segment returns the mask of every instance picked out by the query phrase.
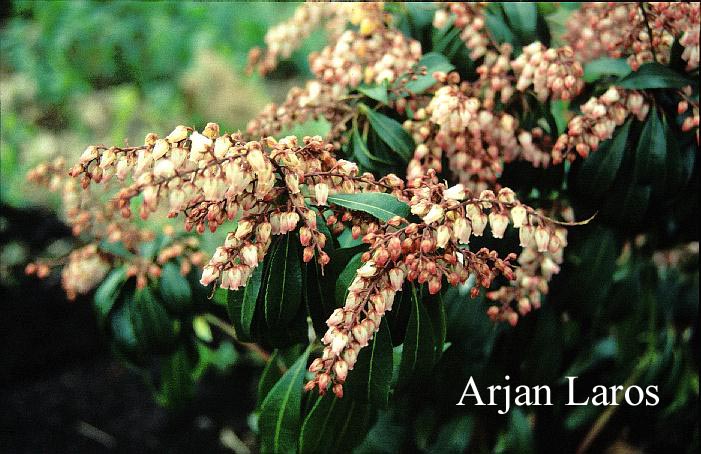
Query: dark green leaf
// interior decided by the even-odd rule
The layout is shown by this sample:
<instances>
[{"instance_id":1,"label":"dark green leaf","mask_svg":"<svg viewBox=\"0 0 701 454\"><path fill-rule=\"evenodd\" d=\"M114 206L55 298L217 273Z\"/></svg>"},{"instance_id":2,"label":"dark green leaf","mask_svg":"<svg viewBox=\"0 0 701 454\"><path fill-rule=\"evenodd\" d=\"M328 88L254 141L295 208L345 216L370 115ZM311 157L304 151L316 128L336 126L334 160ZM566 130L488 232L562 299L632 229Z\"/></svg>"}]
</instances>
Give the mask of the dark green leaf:
<instances>
[{"instance_id":1,"label":"dark green leaf","mask_svg":"<svg viewBox=\"0 0 701 454\"><path fill-rule=\"evenodd\" d=\"M639 90L646 89L673 88L681 88L692 83L691 81L668 67L656 62L642 64L638 70L629 74L618 81L616 85L622 88Z\"/></svg>"},{"instance_id":2,"label":"dark green leaf","mask_svg":"<svg viewBox=\"0 0 701 454\"><path fill-rule=\"evenodd\" d=\"M279 350L276 349L272 354L265 366L258 382L258 395L257 408L260 408L265 399L273 387L283 375L283 369L280 367L284 366Z\"/></svg>"},{"instance_id":3,"label":"dark green leaf","mask_svg":"<svg viewBox=\"0 0 701 454\"><path fill-rule=\"evenodd\" d=\"M335 295L336 307L342 307L345 303L346 294L348 288L356 276L356 271L362 264L361 260L362 254L358 253L350 260L344 269L340 274L336 282Z\"/></svg>"},{"instance_id":4,"label":"dark green leaf","mask_svg":"<svg viewBox=\"0 0 701 454\"><path fill-rule=\"evenodd\" d=\"M365 212L377 218L382 221L387 221L395 216L406 217L410 214L409 206L392 195L385 193L370 193L340 194L336 194L328 196L328 203L336 205L352 210Z\"/></svg>"},{"instance_id":5,"label":"dark green leaf","mask_svg":"<svg viewBox=\"0 0 701 454\"><path fill-rule=\"evenodd\" d=\"M474 426L474 418L468 415L463 415L452 419L442 426L435 443L431 447L429 451L433 454L451 454L464 452L469 446Z\"/></svg>"},{"instance_id":6,"label":"dark green leaf","mask_svg":"<svg viewBox=\"0 0 701 454\"><path fill-rule=\"evenodd\" d=\"M525 45L529 44L536 40L537 14L537 5L533 2L503 2L501 5L504 11L506 17L512 28L517 34L522 44Z\"/></svg>"},{"instance_id":7,"label":"dark green leaf","mask_svg":"<svg viewBox=\"0 0 701 454\"><path fill-rule=\"evenodd\" d=\"M251 341L251 328L256 308L261 285L264 265L259 264L253 271L249 280L245 287L235 291L228 291L228 312L237 334L242 341Z\"/></svg>"},{"instance_id":8,"label":"dark green leaf","mask_svg":"<svg viewBox=\"0 0 701 454\"><path fill-rule=\"evenodd\" d=\"M369 403L380 408L386 408L388 401L393 368L393 355L391 337L387 320L383 319L377 332L367 347L361 350L356 364L345 385L347 397Z\"/></svg>"},{"instance_id":9,"label":"dark green leaf","mask_svg":"<svg viewBox=\"0 0 701 454\"><path fill-rule=\"evenodd\" d=\"M577 177L578 187L582 194L596 198L600 197L608 192L614 182L624 155L631 121L629 119L625 124L616 131L612 139L607 141L603 142L597 151L591 153L584 161Z\"/></svg>"},{"instance_id":10,"label":"dark green leaf","mask_svg":"<svg viewBox=\"0 0 701 454\"><path fill-rule=\"evenodd\" d=\"M608 57L602 57L589 62L584 67L584 73L583 78L585 82L593 82L606 75L613 75L622 78L630 74L632 70L627 62L625 58L616 59Z\"/></svg>"},{"instance_id":11,"label":"dark green leaf","mask_svg":"<svg viewBox=\"0 0 701 454\"><path fill-rule=\"evenodd\" d=\"M273 329L283 327L291 321L297 313L301 303L302 289L302 279L300 261L296 238L292 234L288 234L275 243L273 251L271 252L270 269L267 279L265 298L265 319L268 326Z\"/></svg>"},{"instance_id":12,"label":"dark green leaf","mask_svg":"<svg viewBox=\"0 0 701 454\"><path fill-rule=\"evenodd\" d=\"M662 123L654 106L650 111L640 136L635 156L635 178L637 182L642 184L664 181L666 170L665 162L667 155L666 149L667 141L664 128Z\"/></svg>"},{"instance_id":13,"label":"dark green leaf","mask_svg":"<svg viewBox=\"0 0 701 454\"><path fill-rule=\"evenodd\" d=\"M519 45L513 33L507 24L503 14L503 11L499 5L495 3L491 3L485 13L485 23L489 31L497 43L510 43L513 45Z\"/></svg>"},{"instance_id":14,"label":"dark green leaf","mask_svg":"<svg viewBox=\"0 0 701 454\"><path fill-rule=\"evenodd\" d=\"M426 74L422 76L418 76L416 80L412 80L407 83L405 87L410 92L416 94L422 93L436 83L435 79L433 77L433 73L438 71L447 73L455 69L455 68L445 56L439 53L433 52L429 52L420 59L416 66L419 68L426 67Z\"/></svg>"},{"instance_id":15,"label":"dark green leaf","mask_svg":"<svg viewBox=\"0 0 701 454\"><path fill-rule=\"evenodd\" d=\"M367 117L372 127L377 133L382 141L406 163L410 160L414 152L415 144L411 136L407 133L399 122L383 114L373 110L361 104L360 109Z\"/></svg>"},{"instance_id":16,"label":"dark green leaf","mask_svg":"<svg viewBox=\"0 0 701 454\"><path fill-rule=\"evenodd\" d=\"M272 388L261 405L259 424L261 439L261 452L273 454L286 453L295 453L297 449L297 443L300 429L301 409L301 402L303 383L309 352L308 348L286 372Z\"/></svg>"},{"instance_id":17,"label":"dark green leaf","mask_svg":"<svg viewBox=\"0 0 701 454\"><path fill-rule=\"evenodd\" d=\"M382 84L374 85L361 85L356 89L361 93L374 100L386 105L389 103L387 88L386 84Z\"/></svg>"},{"instance_id":18,"label":"dark green leaf","mask_svg":"<svg viewBox=\"0 0 701 454\"><path fill-rule=\"evenodd\" d=\"M175 336L172 323L164 307L159 303L150 289L147 287L143 289L137 289L134 299L134 308L131 314L136 337L141 344L147 349L159 351L170 346L174 340Z\"/></svg>"},{"instance_id":19,"label":"dark green leaf","mask_svg":"<svg viewBox=\"0 0 701 454\"><path fill-rule=\"evenodd\" d=\"M192 376L193 363L184 348L180 348L173 353L163 364L161 372L161 388L158 394L158 398L160 403L168 408L174 409L181 408L191 399L194 394L194 382Z\"/></svg>"},{"instance_id":20,"label":"dark green leaf","mask_svg":"<svg viewBox=\"0 0 701 454\"><path fill-rule=\"evenodd\" d=\"M430 319L416 288L412 287L412 310L403 345L399 376L399 386L403 386L427 376L432 369L435 349L435 341Z\"/></svg>"},{"instance_id":21,"label":"dark green leaf","mask_svg":"<svg viewBox=\"0 0 701 454\"><path fill-rule=\"evenodd\" d=\"M317 397L313 407L304 420L299 441L299 454L314 454L323 452L344 453L351 452L354 447L362 441L362 435L367 429L369 422L368 416L370 411L369 405L347 397L338 399L330 393L324 396Z\"/></svg>"},{"instance_id":22,"label":"dark green leaf","mask_svg":"<svg viewBox=\"0 0 701 454\"><path fill-rule=\"evenodd\" d=\"M174 312L180 313L190 305L192 301L192 291L186 278L181 275L179 266L172 262L168 262L162 267L161 276L160 292L166 306Z\"/></svg>"},{"instance_id":23,"label":"dark green leaf","mask_svg":"<svg viewBox=\"0 0 701 454\"><path fill-rule=\"evenodd\" d=\"M108 316L119 296L122 287L126 281L126 267L122 266L113 270L96 290L94 297L94 303L99 322L102 326L106 321Z\"/></svg>"}]
</instances>

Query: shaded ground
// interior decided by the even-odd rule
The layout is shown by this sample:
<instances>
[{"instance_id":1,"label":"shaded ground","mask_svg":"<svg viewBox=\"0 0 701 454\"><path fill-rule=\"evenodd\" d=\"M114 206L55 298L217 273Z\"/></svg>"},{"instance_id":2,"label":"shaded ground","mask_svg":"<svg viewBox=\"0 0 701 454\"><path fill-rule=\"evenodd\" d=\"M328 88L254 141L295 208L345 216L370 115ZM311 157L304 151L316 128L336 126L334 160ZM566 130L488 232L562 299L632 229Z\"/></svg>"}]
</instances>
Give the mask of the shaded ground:
<instances>
[{"instance_id":1,"label":"shaded ground","mask_svg":"<svg viewBox=\"0 0 701 454\"><path fill-rule=\"evenodd\" d=\"M88 300L66 302L57 279L41 281L23 276L21 265L7 266L0 289L0 452L64 453L125 452L232 452L220 443L222 428L231 429L250 446L253 440L245 418L254 405L250 388L255 370L239 365L228 377L212 373L205 377L191 406L180 414L172 414L158 406L140 376L114 360L99 332ZM19 242L30 257L54 240L68 235L66 228L52 216L38 211L20 211L1 206L2 229L0 247Z\"/></svg>"}]
</instances>

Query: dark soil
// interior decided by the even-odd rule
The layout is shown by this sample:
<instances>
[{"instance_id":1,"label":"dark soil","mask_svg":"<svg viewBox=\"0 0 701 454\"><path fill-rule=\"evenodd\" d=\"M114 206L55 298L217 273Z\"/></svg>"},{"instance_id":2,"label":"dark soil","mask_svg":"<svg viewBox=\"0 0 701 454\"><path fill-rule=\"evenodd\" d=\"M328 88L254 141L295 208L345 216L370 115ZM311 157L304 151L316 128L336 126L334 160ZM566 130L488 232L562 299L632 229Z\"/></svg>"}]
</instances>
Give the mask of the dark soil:
<instances>
[{"instance_id":1,"label":"dark soil","mask_svg":"<svg viewBox=\"0 0 701 454\"><path fill-rule=\"evenodd\" d=\"M186 410L176 414L159 407L140 375L115 360L99 332L88 297L72 302L66 300L57 278L42 281L22 275L22 266L12 267L11 278L0 284L0 452L62 453L129 452L231 452L218 441L223 427L229 428L250 445L254 439L245 419L254 406L250 387L256 371L246 366L239 366L226 376L213 373L207 375L198 388L197 396ZM2 206L0 214L4 219L0 246L19 241L23 243L31 256L36 256L52 240L69 237L68 229L54 217L44 212L12 209Z\"/></svg>"}]
</instances>

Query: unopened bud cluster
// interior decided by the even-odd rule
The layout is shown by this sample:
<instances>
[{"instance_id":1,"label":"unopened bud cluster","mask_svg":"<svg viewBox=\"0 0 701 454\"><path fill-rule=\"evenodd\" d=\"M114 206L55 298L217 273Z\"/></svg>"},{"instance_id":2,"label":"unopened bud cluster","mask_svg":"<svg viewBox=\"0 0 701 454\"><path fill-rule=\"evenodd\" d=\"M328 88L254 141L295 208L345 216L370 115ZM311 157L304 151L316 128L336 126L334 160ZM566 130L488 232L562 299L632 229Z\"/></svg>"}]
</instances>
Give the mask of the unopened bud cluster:
<instances>
[{"instance_id":1,"label":"unopened bud cluster","mask_svg":"<svg viewBox=\"0 0 701 454\"><path fill-rule=\"evenodd\" d=\"M574 51L568 46L557 48L547 48L537 41L523 48L521 55L511 62L511 66L518 78L515 89L522 92L532 86L537 97L542 103L550 98L554 99L569 100L580 93L584 86L582 78L584 72L580 63L574 59Z\"/></svg>"},{"instance_id":2,"label":"unopened bud cluster","mask_svg":"<svg viewBox=\"0 0 701 454\"><path fill-rule=\"evenodd\" d=\"M470 53L470 59L476 60L485 55L490 44L490 40L486 26L484 11L486 4L483 2L446 2L446 8L440 8L435 12L433 23L434 27L441 29L447 25L451 14L455 16L454 26L461 30L460 38L464 41Z\"/></svg>"},{"instance_id":3,"label":"unopened bud cluster","mask_svg":"<svg viewBox=\"0 0 701 454\"><path fill-rule=\"evenodd\" d=\"M641 64L654 61L665 64L669 62L672 46L677 37L683 50L681 57L687 64L687 70L698 69L699 59L699 39L700 11L698 2L627 2L623 3L605 2L586 2L567 21L567 31L564 38L574 49L580 61L588 61L603 56L615 58L628 57L628 61L633 70L637 70Z\"/></svg>"},{"instance_id":4,"label":"unopened bud cluster","mask_svg":"<svg viewBox=\"0 0 701 454\"><path fill-rule=\"evenodd\" d=\"M410 181L405 193L413 214L421 218L422 223L410 223L399 218L392 219L382 227L366 234L362 240L371 247L362 257L362 264L349 288L344 307L335 310L327 321L328 330L321 340L325 346L321 357L314 360L308 369L316 375L306 386L307 391L317 387L322 394L331 386L335 394L340 398L348 371L353 369L360 350L367 345L377 330L386 311L391 310L396 292L401 291L406 281L426 286L430 294L438 293L446 280L451 286L465 283L471 275L476 279L470 295L476 296L482 288L488 288L497 276L501 275L512 281L515 276L511 262L516 256L512 254L502 260L495 252L484 248L474 253L467 247L472 236L482 236L488 225L494 238L502 238L509 223L519 229L522 245L561 256L564 242L559 231L544 217L531 208L519 203L510 189L504 187L496 195L491 191L483 191L477 198L461 184L450 187L438 182L435 172L429 171L427 175Z\"/></svg>"},{"instance_id":5,"label":"unopened bud cluster","mask_svg":"<svg viewBox=\"0 0 701 454\"><path fill-rule=\"evenodd\" d=\"M602 95L590 98L581 108L582 114L571 119L568 124L567 132L559 137L552 151L553 161L557 163L562 162L563 158L574 160L576 156L587 157L590 151L595 151L601 142L612 137L616 127L622 125L630 115L634 115L641 121L646 118L649 110L649 105L641 93L622 89L612 86Z\"/></svg>"}]
</instances>

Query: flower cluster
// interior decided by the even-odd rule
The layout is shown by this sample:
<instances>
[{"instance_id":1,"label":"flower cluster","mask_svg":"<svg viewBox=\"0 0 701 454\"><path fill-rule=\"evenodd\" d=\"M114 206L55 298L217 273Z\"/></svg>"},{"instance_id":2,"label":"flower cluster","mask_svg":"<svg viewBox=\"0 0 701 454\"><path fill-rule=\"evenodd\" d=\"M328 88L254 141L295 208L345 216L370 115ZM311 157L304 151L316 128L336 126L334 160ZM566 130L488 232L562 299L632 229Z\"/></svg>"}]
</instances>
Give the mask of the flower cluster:
<instances>
[{"instance_id":1,"label":"flower cluster","mask_svg":"<svg viewBox=\"0 0 701 454\"><path fill-rule=\"evenodd\" d=\"M477 192L494 187L497 179L501 174L505 162L510 162L518 158L527 160L538 166L547 166L550 160L549 156L540 145L547 145L547 137L541 128L534 128L531 132L519 128L517 119L505 112L494 112L494 102L481 101L474 85L461 81L456 73L447 74L438 73L434 75L442 85L437 89L426 108L418 110L412 120L405 121L404 126L412 135L418 144L407 170L408 179L422 175L429 169L442 171L442 156L446 156L452 173L465 185Z\"/></svg>"},{"instance_id":2,"label":"flower cluster","mask_svg":"<svg viewBox=\"0 0 701 454\"><path fill-rule=\"evenodd\" d=\"M382 20L370 19L376 18L380 12L353 18L361 23L360 31L348 30L344 32L334 41L319 52L309 55L310 66L317 79L307 82L304 88L293 88L281 105L270 104L256 117L247 124L247 133L254 138L279 134L283 129L310 119L325 118L333 127L327 138L337 140L345 129L345 124L355 112L344 100L349 90L355 88L362 83L379 83L384 81L393 82L412 68L421 57L421 47L419 42L408 38L398 31L385 27ZM372 29L372 34L366 31Z\"/></svg>"},{"instance_id":3,"label":"flower cluster","mask_svg":"<svg viewBox=\"0 0 701 454\"><path fill-rule=\"evenodd\" d=\"M584 86L584 82L581 78L583 74L583 69L580 63L574 59L574 51L568 46L560 48L547 48L537 41L524 47L521 55L510 63L518 79L516 85L517 90L524 91L531 86L541 102L550 98L568 100L580 93Z\"/></svg>"},{"instance_id":4,"label":"flower cluster","mask_svg":"<svg viewBox=\"0 0 701 454\"><path fill-rule=\"evenodd\" d=\"M268 30L264 38L266 45L265 49L253 48L249 53L249 73L256 67L262 76L269 73L277 67L279 60L289 58L311 34L321 22L328 20L327 31L332 35L345 26L346 18L344 14L345 10L329 3L302 3L295 11L291 18L272 27Z\"/></svg>"},{"instance_id":5,"label":"flower cluster","mask_svg":"<svg viewBox=\"0 0 701 454\"><path fill-rule=\"evenodd\" d=\"M240 134L219 134L219 126L211 122L201 133L181 125L163 139L152 133L148 135L143 146L122 148L97 146L89 147L71 172L72 176L81 179L87 188L91 181L104 182L106 175L115 175L120 179L131 177L132 183L121 189L117 196L117 202L123 216L129 219L133 198L143 195L140 214L144 219L161 207L167 207L171 218L183 213L185 229L203 233L207 227L213 232L226 221L238 220L236 230L229 233L224 245L218 249L203 271L201 283L207 285L219 279L222 288L235 289L245 285L252 271L264 259L272 236L299 230L300 242L304 249L304 261L311 261L315 256L322 266L330 261L323 249L327 240L317 225L318 210L310 208L306 201L317 207L326 207L329 194L338 192L351 193L363 191L391 190L404 184L392 174L376 181L372 175L359 175L356 164L334 158L332 145L322 142L321 137L306 137L301 145L293 135L278 141L269 137L261 141L244 142Z\"/></svg>"},{"instance_id":6,"label":"flower cluster","mask_svg":"<svg viewBox=\"0 0 701 454\"><path fill-rule=\"evenodd\" d=\"M588 156L589 152L598 148L599 143L612 137L616 127L622 125L630 115L634 115L641 121L648 115L649 106L642 94L636 91L623 90L612 86L601 97L593 97L581 106L582 114L574 117L569 122L567 132L559 137L552 151L553 162L560 163L565 157L569 160L576 159L577 154L582 157Z\"/></svg>"},{"instance_id":7,"label":"flower cluster","mask_svg":"<svg viewBox=\"0 0 701 454\"><path fill-rule=\"evenodd\" d=\"M699 60L699 39L700 11L698 2L681 3L659 2L632 2L624 3L602 2L589 2L583 4L570 18L567 23L568 32L564 36L565 41L572 45L579 59L586 61L607 55L614 58L627 57L630 65L635 71L643 63L653 61L668 64L674 40L678 37L683 48L682 57L687 63L687 70L698 68Z\"/></svg>"},{"instance_id":8,"label":"flower cluster","mask_svg":"<svg viewBox=\"0 0 701 454\"><path fill-rule=\"evenodd\" d=\"M446 2L446 8L439 8L434 15L433 26L439 29L445 27L448 23L452 14L455 17L453 25L461 30L460 38L464 41L470 52L470 59L476 60L485 55L492 41L488 34L484 13L485 3L481 2L470 3L466 2Z\"/></svg>"},{"instance_id":9,"label":"flower cluster","mask_svg":"<svg viewBox=\"0 0 701 454\"><path fill-rule=\"evenodd\" d=\"M499 304L491 306L487 312L490 318L495 321L504 321L516 326L520 316L524 316L532 310L540 307L542 297L549 292L549 283L554 275L559 273L564 257L564 249L567 245L567 230L563 227L556 224L551 224L539 229L532 230L528 228L520 230L520 244L523 249L517 260L519 266L515 270L515 279L511 281L509 285L487 293L487 298ZM560 214L564 220L570 223L574 222L574 214L571 208L563 209ZM546 216L540 211L540 216ZM515 307L511 304L515 302Z\"/></svg>"},{"instance_id":10,"label":"flower cluster","mask_svg":"<svg viewBox=\"0 0 701 454\"><path fill-rule=\"evenodd\" d=\"M541 253L550 253L561 257L564 242L562 235L549 219L517 201L512 190L504 188L496 194L488 190L476 196L461 184L450 187L438 182L435 172L429 171L427 175L410 180L404 193L407 198L413 214L421 218L420 224L395 217L379 228L364 235L363 241L371 247L362 257L363 262L349 288L344 307L335 310L327 321L328 329L321 341L325 346L321 357L314 360L308 369L316 376L306 384L307 391L317 387L323 395L330 385L338 397L343 396L343 385L349 370L353 369L360 350L367 345L379 327L385 312L391 310L396 293L402 290L405 282L426 284L430 294L437 294L446 280L450 285L464 284L472 275L475 281L470 295L476 296L482 288L488 288L499 275L510 281L516 277L512 263L516 256L512 253L502 260L497 253L484 248L474 252L467 247L472 237L482 237L488 225L494 238L502 238L510 222L519 230L522 244Z\"/></svg>"}]
</instances>

